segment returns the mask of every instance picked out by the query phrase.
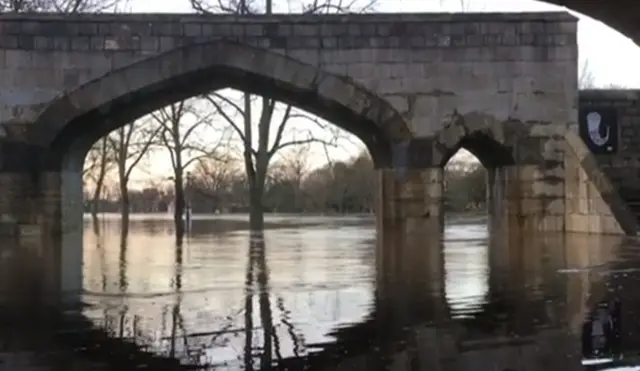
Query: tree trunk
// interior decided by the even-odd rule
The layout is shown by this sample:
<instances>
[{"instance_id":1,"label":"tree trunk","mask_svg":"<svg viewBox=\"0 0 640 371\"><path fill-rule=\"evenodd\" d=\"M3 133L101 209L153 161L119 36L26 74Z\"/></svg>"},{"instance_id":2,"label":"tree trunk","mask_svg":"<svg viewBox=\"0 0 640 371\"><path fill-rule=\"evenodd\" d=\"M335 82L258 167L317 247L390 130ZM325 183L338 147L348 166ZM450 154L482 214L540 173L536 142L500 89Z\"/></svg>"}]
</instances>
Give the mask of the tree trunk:
<instances>
[{"instance_id":1,"label":"tree trunk","mask_svg":"<svg viewBox=\"0 0 640 371\"><path fill-rule=\"evenodd\" d=\"M99 206L101 199L102 191L104 187L104 180L106 173L106 161L103 161L103 165L101 165L100 171L97 178L91 207L91 211L92 217L96 220L98 219L97 216L99 212Z\"/></svg>"},{"instance_id":2,"label":"tree trunk","mask_svg":"<svg viewBox=\"0 0 640 371\"><path fill-rule=\"evenodd\" d=\"M128 188L127 165L129 141L126 139L127 135L123 126L118 130L119 138L118 143L115 147L117 164L120 195L120 204L121 222L123 227L129 224L129 220L130 206ZM131 127L130 130L134 130Z\"/></svg>"},{"instance_id":3,"label":"tree trunk","mask_svg":"<svg viewBox=\"0 0 640 371\"><path fill-rule=\"evenodd\" d=\"M127 184L126 180L121 178L120 181L120 190L121 198L120 202L121 210L121 222L123 226L127 225L127 227L129 223L130 209L130 202Z\"/></svg>"},{"instance_id":4,"label":"tree trunk","mask_svg":"<svg viewBox=\"0 0 640 371\"><path fill-rule=\"evenodd\" d=\"M264 217L262 201L262 190L254 186L250 186L250 201L249 206L250 214L249 216L250 230L255 231L259 231L264 229Z\"/></svg>"},{"instance_id":5,"label":"tree trunk","mask_svg":"<svg viewBox=\"0 0 640 371\"><path fill-rule=\"evenodd\" d=\"M250 212L249 218L250 230L262 232L264 229L264 209L263 205L264 187L266 175L265 172L257 171L255 175L249 179L249 208Z\"/></svg>"},{"instance_id":6,"label":"tree trunk","mask_svg":"<svg viewBox=\"0 0 640 371\"><path fill-rule=\"evenodd\" d=\"M99 220L97 216L92 212L92 223L93 231L96 236L99 236L100 234L100 229Z\"/></svg>"},{"instance_id":7,"label":"tree trunk","mask_svg":"<svg viewBox=\"0 0 640 371\"><path fill-rule=\"evenodd\" d=\"M174 221L176 232L176 242L180 245L182 242L185 232L185 226L184 222L183 217L185 206L185 194L183 184L183 175L181 170L177 170L175 173L174 188L175 195L174 212Z\"/></svg>"},{"instance_id":8,"label":"tree trunk","mask_svg":"<svg viewBox=\"0 0 640 371\"><path fill-rule=\"evenodd\" d=\"M119 265L119 277L118 286L121 294L126 293L128 287L127 274L127 266L128 262L127 258L128 238L128 225L123 224L121 228L120 235Z\"/></svg>"},{"instance_id":9,"label":"tree trunk","mask_svg":"<svg viewBox=\"0 0 640 371\"><path fill-rule=\"evenodd\" d=\"M104 180L106 176L107 166L107 142L106 138L103 138L102 141L99 172L97 177L96 182L91 208L91 213L94 220L97 220L97 216L99 211L99 204L102 193L104 186Z\"/></svg>"},{"instance_id":10,"label":"tree trunk","mask_svg":"<svg viewBox=\"0 0 640 371\"><path fill-rule=\"evenodd\" d=\"M264 240L264 236L262 232L254 231L252 234L251 244L255 246L256 265L258 269L257 278L259 297L259 304L261 321L263 326L263 351L260 364L261 368L266 369L271 366L272 360L272 337L275 335L274 330L270 299L269 280L269 274L266 261L266 248Z\"/></svg>"},{"instance_id":11,"label":"tree trunk","mask_svg":"<svg viewBox=\"0 0 640 371\"><path fill-rule=\"evenodd\" d=\"M248 371L253 371L253 332L254 328L253 319L253 305L254 259L251 242L250 243L247 259L247 266L245 274L245 280L244 321L245 325L244 330L244 334L245 338L243 359L244 361L244 369Z\"/></svg>"}]
</instances>

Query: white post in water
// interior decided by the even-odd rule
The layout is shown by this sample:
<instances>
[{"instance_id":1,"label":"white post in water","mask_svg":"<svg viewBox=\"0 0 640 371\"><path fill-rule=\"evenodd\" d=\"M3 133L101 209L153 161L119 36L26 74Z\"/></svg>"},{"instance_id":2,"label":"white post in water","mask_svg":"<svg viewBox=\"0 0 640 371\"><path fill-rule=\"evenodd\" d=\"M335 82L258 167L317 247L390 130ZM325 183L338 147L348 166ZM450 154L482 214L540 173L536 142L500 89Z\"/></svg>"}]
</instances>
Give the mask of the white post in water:
<instances>
[{"instance_id":1,"label":"white post in water","mask_svg":"<svg viewBox=\"0 0 640 371\"><path fill-rule=\"evenodd\" d=\"M192 222L192 214L191 203L187 201L184 213L185 227L187 231L190 231Z\"/></svg>"}]
</instances>

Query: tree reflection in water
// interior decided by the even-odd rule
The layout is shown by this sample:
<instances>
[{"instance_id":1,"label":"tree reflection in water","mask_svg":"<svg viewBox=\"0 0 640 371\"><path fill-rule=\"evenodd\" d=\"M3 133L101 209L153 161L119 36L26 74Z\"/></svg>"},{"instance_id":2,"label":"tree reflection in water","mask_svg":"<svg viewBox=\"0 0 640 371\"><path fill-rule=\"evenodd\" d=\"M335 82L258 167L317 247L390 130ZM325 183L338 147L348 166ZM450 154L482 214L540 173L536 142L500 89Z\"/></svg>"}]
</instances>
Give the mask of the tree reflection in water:
<instances>
[{"instance_id":1,"label":"tree reflection in water","mask_svg":"<svg viewBox=\"0 0 640 371\"><path fill-rule=\"evenodd\" d=\"M274 326L271 302L271 291L269 285L269 270L267 262L264 230L252 230L250 234L245 285L245 335L244 364L245 370L254 370L255 366L253 354L254 350L260 350L259 362L259 369L265 369L273 365L273 352L278 362L282 361L280 346L280 340ZM253 316L253 298L256 291L258 296L260 321L262 326L262 348L254 347L253 340L254 331ZM299 342L292 324L287 321L283 320L288 329L297 352ZM278 307L283 314L287 313L282 297L277 299Z\"/></svg>"},{"instance_id":2,"label":"tree reflection in water","mask_svg":"<svg viewBox=\"0 0 640 371\"><path fill-rule=\"evenodd\" d=\"M634 288L638 276L624 273L631 267L637 270L639 255L618 260L613 243L593 242L593 248L586 246L594 237L577 238L573 243L549 238L546 242L532 239L502 246L494 244L489 258L488 287L483 304L469 312L452 312L446 299L444 258L437 249L426 249L422 240L413 245L401 246L395 241L384 269L379 266L374 308L365 308L369 315L356 323L341 327L333 324L334 332L322 331L322 340L313 339L308 345L303 335L313 338L313 331L295 327L293 316L299 313L278 283L280 260L271 262L275 274L270 276L266 241L262 231L252 232L247 243L242 232L242 274L237 301L222 304L223 309L234 307L237 312L205 319L208 328L199 332L193 317L205 311L216 313L216 308L198 302L204 294L191 292L202 284L184 276L185 270L191 274L196 260L189 238L184 245L171 246L171 293L161 293L158 300L152 299L151 306L161 306L167 320L152 324L153 318L138 311L135 294L130 291L148 276L136 280L131 271L127 272L127 242L128 230L123 227L118 254L118 272L102 272L102 290L110 291L104 277L113 276L117 282L116 299L131 306L111 305L110 331L114 337L149 345L152 352L210 369L237 370L298 370L428 370L432 369L465 370L483 369L480 365L502 370L508 367L518 370L532 369L520 366L529 363L550 370L579 369L580 335L583 321L601 298L633 294L632 290L613 294L612 287ZM297 259L295 246L286 245L286 262L305 272L305 259ZM268 255L278 254L282 247L274 244ZM343 258L344 251L335 251L328 258ZM223 272L212 270L205 273L217 279ZM618 341L626 344L633 340L624 333ZM624 308L630 308L635 298L626 298ZM104 260L103 246L98 244L99 259ZM207 292L205 296L215 299L225 296ZM221 252L231 246L238 251L229 238ZM621 272L604 276L601 272ZM151 335L161 331L160 339ZM328 273L333 266L323 266ZM297 281L305 282L301 274ZM620 347L615 342L609 348ZM216 249L205 246L208 252ZM622 322L629 326L632 320Z\"/></svg>"},{"instance_id":3,"label":"tree reflection in water","mask_svg":"<svg viewBox=\"0 0 640 371\"><path fill-rule=\"evenodd\" d=\"M269 271L267 262L266 245L263 231L254 231L250 233L244 285L244 306L243 310L244 324L242 331L245 339L241 358L244 370L268 369L274 362L274 354L276 363L282 361L281 340L275 330L271 300L271 292L269 284ZM204 363L206 348L225 346L229 340L224 338L237 333L233 328L233 323L225 324L213 332L197 333L187 331L181 309L184 294L183 290L184 250L189 247L179 243L175 247L174 271L171 285L174 291L175 302L171 308L169 337L162 338L169 342L166 356L179 359L184 363L215 368L217 365ZM286 307L283 297L278 297L276 306L283 316L282 322L291 338L294 348L293 352L297 357L303 347L297 331L288 317L291 313ZM123 295L127 288L124 264L120 264L120 291ZM123 233L120 255L121 261L126 259L126 233ZM121 319L118 331L111 331L116 337L125 338L124 323ZM259 323L256 327L254 312L256 295L258 300ZM136 335L132 340L140 340L134 315L134 327L132 332ZM120 319L126 318L126 306L120 312ZM261 328L261 337L255 331ZM235 316L230 316L231 323ZM159 330L164 333L165 327ZM206 337L209 341L202 341Z\"/></svg>"}]
</instances>

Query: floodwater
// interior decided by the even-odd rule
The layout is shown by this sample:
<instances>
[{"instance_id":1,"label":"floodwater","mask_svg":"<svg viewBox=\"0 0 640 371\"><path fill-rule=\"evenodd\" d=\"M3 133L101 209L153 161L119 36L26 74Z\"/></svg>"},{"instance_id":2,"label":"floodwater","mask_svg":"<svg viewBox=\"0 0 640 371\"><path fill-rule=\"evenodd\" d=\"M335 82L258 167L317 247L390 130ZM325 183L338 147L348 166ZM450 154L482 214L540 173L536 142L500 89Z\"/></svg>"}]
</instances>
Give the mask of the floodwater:
<instances>
[{"instance_id":1,"label":"floodwater","mask_svg":"<svg viewBox=\"0 0 640 371\"><path fill-rule=\"evenodd\" d=\"M105 217L97 226L87 219L84 241L84 286L82 315L107 336L75 342L103 342L85 354L114 369L177 369L175 359L186 369L231 370L492 370L501 371L526 370L639 369L618 367L634 365L640 345L636 309L640 303L640 245L634 241L590 236L490 238L483 217L460 217L447 223L443 247L419 240L422 250L407 252L401 263L376 263L376 249L402 250L402 246L377 246L374 219L369 216L332 217L292 216L268 216L264 235L249 235L244 216L199 217L193 220L183 246L176 246L172 231L172 221L163 215L133 217L128 229L124 232L117 217Z\"/></svg>"}]
</instances>

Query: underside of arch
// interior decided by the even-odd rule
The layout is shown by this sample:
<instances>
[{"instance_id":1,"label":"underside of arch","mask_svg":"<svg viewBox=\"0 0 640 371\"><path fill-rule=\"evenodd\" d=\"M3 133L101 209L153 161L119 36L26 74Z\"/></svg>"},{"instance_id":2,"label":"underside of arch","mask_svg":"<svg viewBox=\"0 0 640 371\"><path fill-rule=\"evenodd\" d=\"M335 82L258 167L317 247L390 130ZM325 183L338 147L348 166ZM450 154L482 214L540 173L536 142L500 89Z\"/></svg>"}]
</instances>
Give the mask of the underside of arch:
<instances>
[{"instance_id":1,"label":"underside of arch","mask_svg":"<svg viewBox=\"0 0 640 371\"><path fill-rule=\"evenodd\" d=\"M523 123L515 121L499 121L491 116L477 113L470 113L463 115L457 115L435 137L437 150L436 165L442 167L462 148L466 149L476 157L485 168L494 168L512 165L516 164L515 140L523 135L526 128Z\"/></svg>"},{"instance_id":2,"label":"underside of arch","mask_svg":"<svg viewBox=\"0 0 640 371\"><path fill-rule=\"evenodd\" d=\"M403 117L384 99L347 77L335 75L319 68L267 50L227 41L215 41L182 47L110 72L77 88L54 101L36 120L31 133L33 142L63 152L76 142L84 142L79 146L87 149L93 143L113 130L141 116L174 102L216 90L229 87L255 94L265 95L311 112L359 137L368 148L377 166L389 165L392 147L396 144L408 142L413 136Z\"/></svg>"},{"instance_id":3,"label":"underside of arch","mask_svg":"<svg viewBox=\"0 0 640 371\"><path fill-rule=\"evenodd\" d=\"M480 131L471 133L461 138L458 143L454 148L454 152L450 155L443 157L446 159L445 164L449 161L451 157L461 149L465 149L475 156L485 168L494 168L512 165L515 165L515 159L510 149L485 133Z\"/></svg>"}]
</instances>

